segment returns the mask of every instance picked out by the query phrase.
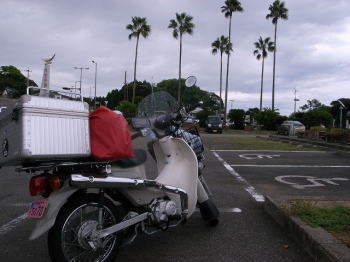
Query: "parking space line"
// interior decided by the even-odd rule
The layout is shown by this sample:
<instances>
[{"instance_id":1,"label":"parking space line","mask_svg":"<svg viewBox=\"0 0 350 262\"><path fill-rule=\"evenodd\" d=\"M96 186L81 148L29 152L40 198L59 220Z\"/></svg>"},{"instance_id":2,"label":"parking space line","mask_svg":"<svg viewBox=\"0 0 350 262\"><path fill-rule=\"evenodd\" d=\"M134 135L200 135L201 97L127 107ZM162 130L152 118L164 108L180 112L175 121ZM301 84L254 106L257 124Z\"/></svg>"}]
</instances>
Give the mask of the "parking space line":
<instances>
[{"instance_id":1,"label":"parking space line","mask_svg":"<svg viewBox=\"0 0 350 262\"><path fill-rule=\"evenodd\" d=\"M214 156L220 161L229 172L232 176L234 176L236 180L242 184L243 184L244 188L244 190L248 192L257 202L264 202L265 200L264 196L257 193L254 187L252 186L242 177L227 163L215 152L213 152Z\"/></svg>"},{"instance_id":2,"label":"parking space line","mask_svg":"<svg viewBox=\"0 0 350 262\"><path fill-rule=\"evenodd\" d=\"M272 168L350 168L350 166L335 166L317 165L263 165L245 164L234 164L229 166L234 167L253 167Z\"/></svg>"},{"instance_id":3,"label":"parking space line","mask_svg":"<svg viewBox=\"0 0 350 262\"><path fill-rule=\"evenodd\" d=\"M12 220L4 225L3 224L0 228L0 235L3 235L9 232L13 229L20 223L27 218L27 212Z\"/></svg>"},{"instance_id":4,"label":"parking space line","mask_svg":"<svg viewBox=\"0 0 350 262\"><path fill-rule=\"evenodd\" d=\"M220 213L242 213L242 210L239 208L220 208L219 206L218 211L219 209ZM198 209L196 209L195 212L200 212L200 210Z\"/></svg>"},{"instance_id":5,"label":"parking space line","mask_svg":"<svg viewBox=\"0 0 350 262\"><path fill-rule=\"evenodd\" d=\"M271 152L288 153L329 153L331 152L323 151L294 151L276 150L228 150L224 149L222 150L209 150L212 152Z\"/></svg>"}]
</instances>

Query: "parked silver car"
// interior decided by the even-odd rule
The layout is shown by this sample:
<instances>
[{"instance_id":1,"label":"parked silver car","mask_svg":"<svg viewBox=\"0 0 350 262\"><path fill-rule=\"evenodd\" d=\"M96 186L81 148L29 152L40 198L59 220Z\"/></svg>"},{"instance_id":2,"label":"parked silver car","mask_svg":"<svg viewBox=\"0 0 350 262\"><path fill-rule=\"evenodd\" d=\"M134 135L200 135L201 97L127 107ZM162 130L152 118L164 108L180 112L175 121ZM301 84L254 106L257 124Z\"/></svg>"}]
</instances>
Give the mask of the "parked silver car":
<instances>
[{"instance_id":1,"label":"parked silver car","mask_svg":"<svg viewBox=\"0 0 350 262\"><path fill-rule=\"evenodd\" d=\"M297 121L295 121L287 120L282 123L278 130L278 134L287 135L298 135L296 134L301 133L305 132L305 127L301 122Z\"/></svg>"}]
</instances>

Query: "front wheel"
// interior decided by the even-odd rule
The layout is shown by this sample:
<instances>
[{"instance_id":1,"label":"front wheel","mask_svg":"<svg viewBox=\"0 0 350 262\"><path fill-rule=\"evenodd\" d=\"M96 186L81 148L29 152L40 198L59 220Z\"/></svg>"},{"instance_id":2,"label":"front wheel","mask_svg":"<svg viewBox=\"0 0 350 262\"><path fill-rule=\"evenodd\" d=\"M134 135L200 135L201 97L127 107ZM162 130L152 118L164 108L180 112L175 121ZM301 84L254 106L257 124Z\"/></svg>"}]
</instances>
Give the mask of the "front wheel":
<instances>
[{"instance_id":1,"label":"front wheel","mask_svg":"<svg viewBox=\"0 0 350 262\"><path fill-rule=\"evenodd\" d=\"M92 231L96 230L98 225L99 209L102 208L102 228L106 228L120 222L123 217L123 213L121 209L116 207L111 201L105 198L103 205L99 205L99 199L98 195L92 194L85 194L71 201L64 205L57 216L55 224L50 230L48 236L48 247L51 260L55 262L68 262L91 261L102 262L113 261L117 253L122 240L120 234L113 234L101 239L91 242L87 237Z\"/></svg>"}]
</instances>

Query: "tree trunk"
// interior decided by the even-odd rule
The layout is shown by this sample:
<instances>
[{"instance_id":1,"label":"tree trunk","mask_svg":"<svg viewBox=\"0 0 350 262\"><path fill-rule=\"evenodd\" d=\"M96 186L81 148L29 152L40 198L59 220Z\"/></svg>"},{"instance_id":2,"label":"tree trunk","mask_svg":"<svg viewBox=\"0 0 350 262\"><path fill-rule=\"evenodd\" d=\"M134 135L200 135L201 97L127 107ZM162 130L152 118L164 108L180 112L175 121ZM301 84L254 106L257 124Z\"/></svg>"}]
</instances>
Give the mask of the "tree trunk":
<instances>
[{"instance_id":1,"label":"tree trunk","mask_svg":"<svg viewBox=\"0 0 350 262\"><path fill-rule=\"evenodd\" d=\"M278 20L277 20L275 25L274 40L274 44L275 46L274 51L273 68L273 77L272 94L272 109L274 112L275 100L275 71L276 57L276 53L277 45L276 41L277 41L276 37L277 33L277 26Z\"/></svg>"},{"instance_id":2,"label":"tree trunk","mask_svg":"<svg viewBox=\"0 0 350 262\"><path fill-rule=\"evenodd\" d=\"M139 34L137 37L136 47L135 54L134 72L134 77L133 88L132 103L133 105L135 101L135 97L136 81L136 70L137 60L138 50Z\"/></svg>"},{"instance_id":3,"label":"tree trunk","mask_svg":"<svg viewBox=\"0 0 350 262\"><path fill-rule=\"evenodd\" d=\"M180 31L180 44L179 61L179 71L178 88L178 102L180 105L181 99L181 66L182 50L182 34Z\"/></svg>"},{"instance_id":4,"label":"tree trunk","mask_svg":"<svg viewBox=\"0 0 350 262\"><path fill-rule=\"evenodd\" d=\"M230 53L229 51L227 58L227 64L226 79L225 96L225 100L224 117L223 123L224 125L226 124L227 112L227 101L228 89L228 85L229 67ZM229 23L229 43L231 43L231 26L232 14L231 12Z\"/></svg>"},{"instance_id":5,"label":"tree trunk","mask_svg":"<svg viewBox=\"0 0 350 262\"><path fill-rule=\"evenodd\" d=\"M220 63L220 99L222 99L222 58L223 52L221 52Z\"/></svg>"},{"instance_id":6,"label":"tree trunk","mask_svg":"<svg viewBox=\"0 0 350 262\"><path fill-rule=\"evenodd\" d=\"M262 111L262 104L263 88L264 72L264 55L263 57L262 63L262 67L261 82L261 90L260 94L261 92L260 97L260 111Z\"/></svg>"}]
</instances>

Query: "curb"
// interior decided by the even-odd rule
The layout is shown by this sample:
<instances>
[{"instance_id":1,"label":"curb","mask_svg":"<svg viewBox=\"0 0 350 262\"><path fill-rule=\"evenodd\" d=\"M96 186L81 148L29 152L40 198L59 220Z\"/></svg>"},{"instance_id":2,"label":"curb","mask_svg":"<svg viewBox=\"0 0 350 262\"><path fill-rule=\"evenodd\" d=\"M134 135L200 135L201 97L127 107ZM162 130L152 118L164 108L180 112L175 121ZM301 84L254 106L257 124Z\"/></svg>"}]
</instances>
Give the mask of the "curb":
<instances>
[{"instance_id":1,"label":"curb","mask_svg":"<svg viewBox=\"0 0 350 262\"><path fill-rule=\"evenodd\" d=\"M280 201L280 204L269 196L265 197L264 209L279 225L283 227L286 232L316 261L329 262L350 262L350 249L322 228L314 228L303 222L300 218L293 216L289 216L283 212L283 208L288 205L286 201Z\"/></svg>"},{"instance_id":2,"label":"curb","mask_svg":"<svg viewBox=\"0 0 350 262\"><path fill-rule=\"evenodd\" d=\"M272 139L277 139L283 141L288 141L297 143L313 145L319 147L336 150L335 152L338 154L348 156L350 156L350 146L337 144L333 144L319 141L315 141L297 138L280 136L274 135L270 135L269 138Z\"/></svg>"}]
</instances>

